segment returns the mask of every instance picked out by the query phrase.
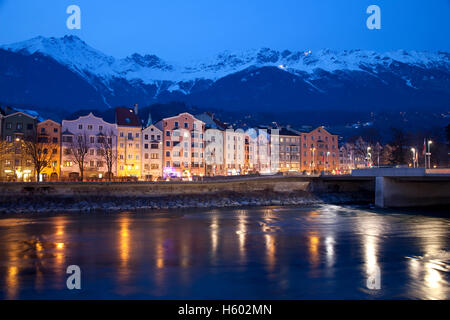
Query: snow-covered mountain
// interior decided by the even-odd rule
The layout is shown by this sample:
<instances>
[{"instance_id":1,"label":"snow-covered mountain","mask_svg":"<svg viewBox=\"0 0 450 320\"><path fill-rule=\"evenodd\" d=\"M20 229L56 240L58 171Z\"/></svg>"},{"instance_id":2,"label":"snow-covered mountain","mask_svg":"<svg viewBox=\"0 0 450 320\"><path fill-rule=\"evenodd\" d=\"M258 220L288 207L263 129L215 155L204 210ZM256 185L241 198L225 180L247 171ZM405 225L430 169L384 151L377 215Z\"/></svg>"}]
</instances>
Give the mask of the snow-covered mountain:
<instances>
[{"instance_id":1,"label":"snow-covered mountain","mask_svg":"<svg viewBox=\"0 0 450 320\"><path fill-rule=\"evenodd\" d=\"M60 38L37 37L23 42L1 46L0 51L4 64L0 63L0 77L9 87L19 79L27 79L28 83L17 83L17 87L0 89L0 101L10 103L43 104L50 108L59 105L63 107L75 107L73 102L51 96L49 92L73 90L78 90L77 103L112 107L117 104L130 104L137 102L148 104L156 101L179 100L216 108L258 108L267 109L278 108L291 110L301 106L326 108L347 107L353 108L365 102L364 107L371 108L385 107L400 103L405 107L411 106L418 107L428 101L431 107L447 107L450 96L450 55L446 52L397 51L382 53L361 50L335 51L326 49L317 51L277 51L266 48L239 52L223 52L209 59L182 63L164 60L152 54L141 55L137 53L122 59L118 59L94 49L76 36L67 36ZM40 90L48 91L47 97L35 97L38 93L30 76L38 69L52 69L56 74L42 76ZM86 95L85 99L80 98L79 94ZM391 102L386 103L383 96Z\"/></svg>"}]
</instances>

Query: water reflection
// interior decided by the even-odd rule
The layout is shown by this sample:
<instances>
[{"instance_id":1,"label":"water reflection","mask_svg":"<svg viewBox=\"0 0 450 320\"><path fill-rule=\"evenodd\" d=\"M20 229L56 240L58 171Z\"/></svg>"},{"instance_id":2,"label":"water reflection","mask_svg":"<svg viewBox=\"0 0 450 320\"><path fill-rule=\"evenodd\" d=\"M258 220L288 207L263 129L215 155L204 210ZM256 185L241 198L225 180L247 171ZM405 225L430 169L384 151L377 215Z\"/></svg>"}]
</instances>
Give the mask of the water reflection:
<instances>
[{"instance_id":1,"label":"water reflection","mask_svg":"<svg viewBox=\"0 0 450 320\"><path fill-rule=\"evenodd\" d=\"M130 218L127 216L123 216L119 218L118 241L117 248L119 248L119 259L120 263L119 268L119 274L118 278L119 282L126 282L130 275L129 265L130 255Z\"/></svg>"},{"instance_id":2,"label":"water reflection","mask_svg":"<svg viewBox=\"0 0 450 320\"><path fill-rule=\"evenodd\" d=\"M379 240L383 234L385 226L382 218L378 216L369 216L365 215L357 218L357 226L361 234L360 239L364 254L364 262L366 279L365 284L366 288L372 290L379 290L381 287L381 280L382 270L378 262L379 248Z\"/></svg>"},{"instance_id":3,"label":"water reflection","mask_svg":"<svg viewBox=\"0 0 450 320\"><path fill-rule=\"evenodd\" d=\"M213 214L211 217L210 232L211 253L211 261L214 266L217 262L217 253L219 237L219 220L217 215Z\"/></svg>"},{"instance_id":4,"label":"water reflection","mask_svg":"<svg viewBox=\"0 0 450 320\"><path fill-rule=\"evenodd\" d=\"M203 299L258 298L313 299L394 298L447 299L449 294L450 255L449 251L449 219L420 218L410 219L405 215L378 214L362 210L337 208L322 209L292 208L280 209L218 210L206 212L161 213L88 216L53 217L38 219L32 223L18 223L19 219L8 221L0 220L0 297L12 299L49 297L63 299L71 296L65 288L65 270L68 264L80 262L89 281L89 289L82 293L82 298L134 298ZM368 280L378 272L383 275L382 290L368 290ZM96 227L91 227L94 220Z\"/></svg>"},{"instance_id":5,"label":"water reflection","mask_svg":"<svg viewBox=\"0 0 450 320\"><path fill-rule=\"evenodd\" d=\"M246 247L247 225L247 211L245 210L240 210L237 212L238 216L238 224L236 234L238 235L239 243L239 250L240 262L241 264L245 264L247 258L246 255Z\"/></svg>"},{"instance_id":6,"label":"water reflection","mask_svg":"<svg viewBox=\"0 0 450 320\"><path fill-rule=\"evenodd\" d=\"M320 258L319 257L319 251L320 237L319 237L317 232L310 232L308 236L309 246L308 245L309 251L309 261L313 268L317 267L319 263Z\"/></svg>"},{"instance_id":7,"label":"water reflection","mask_svg":"<svg viewBox=\"0 0 450 320\"><path fill-rule=\"evenodd\" d=\"M267 271L270 273L273 272L276 262L276 242L275 236L274 229L272 225L274 221L274 217L272 209L267 209L269 210L264 210L263 215L262 232L263 230L265 242L266 258Z\"/></svg>"}]
</instances>

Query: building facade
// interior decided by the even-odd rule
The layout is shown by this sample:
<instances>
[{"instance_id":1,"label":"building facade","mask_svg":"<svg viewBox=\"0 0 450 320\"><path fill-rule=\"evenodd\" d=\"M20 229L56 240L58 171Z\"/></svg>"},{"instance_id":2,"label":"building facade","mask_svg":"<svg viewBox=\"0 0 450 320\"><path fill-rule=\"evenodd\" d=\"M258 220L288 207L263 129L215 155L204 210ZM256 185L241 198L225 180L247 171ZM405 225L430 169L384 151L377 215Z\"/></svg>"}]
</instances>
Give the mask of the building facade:
<instances>
[{"instance_id":1,"label":"building facade","mask_svg":"<svg viewBox=\"0 0 450 320\"><path fill-rule=\"evenodd\" d=\"M37 124L37 130L38 142L44 144L44 153L49 153L47 164L42 170L40 174L39 181L58 181L60 177L61 167L61 124L58 123L52 120L47 120Z\"/></svg>"},{"instance_id":2,"label":"building facade","mask_svg":"<svg viewBox=\"0 0 450 320\"><path fill-rule=\"evenodd\" d=\"M189 113L182 113L177 116L166 118L157 122L155 126L163 132L163 143L164 147L163 162L163 177L182 177L205 176L204 141L205 122L199 120Z\"/></svg>"},{"instance_id":3,"label":"building facade","mask_svg":"<svg viewBox=\"0 0 450 320\"><path fill-rule=\"evenodd\" d=\"M37 121L36 117L31 116L22 112L17 112L4 116L2 120L2 138L0 154L1 159L0 164L0 178L4 181L22 181L26 182L35 180L35 173L33 159L25 150L25 141L36 141L36 127Z\"/></svg>"},{"instance_id":4,"label":"building facade","mask_svg":"<svg viewBox=\"0 0 450 320\"><path fill-rule=\"evenodd\" d=\"M323 127L319 127L311 131L301 133L301 171L319 174L322 170L331 173L336 173L339 169L338 135L331 134Z\"/></svg>"},{"instance_id":5,"label":"building facade","mask_svg":"<svg viewBox=\"0 0 450 320\"><path fill-rule=\"evenodd\" d=\"M116 110L116 121L118 133L117 148L117 177L131 177L137 179L141 178L141 162L142 148L141 143L142 125L137 113L137 108L133 109L118 107Z\"/></svg>"},{"instance_id":6,"label":"building facade","mask_svg":"<svg viewBox=\"0 0 450 320\"><path fill-rule=\"evenodd\" d=\"M224 131L224 163L226 175L241 175L245 170L245 132L241 129L236 130L229 128Z\"/></svg>"},{"instance_id":7,"label":"building facade","mask_svg":"<svg viewBox=\"0 0 450 320\"><path fill-rule=\"evenodd\" d=\"M279 151L278 172L300 172L300 134L296 133L285 128L281 128L278 132L278 147Z\"/></svg>"},{"instance_id":8,"label":"building facade","mask_svg":"<svg viewBox=\"0 0 450 320\"><path fill-rule=\"evenodd\" d=\"M109 175L107 161L105 157L105 143L109 144L111 153L116 155L117 149L117 128L116 124L106 122L102 118L96 117L91 113L86 116L82 116L75 120L63 120L61 131L61 177L65 179L77 179L81 176L80 167L82 165L84 169L84 179L103 179ZM81 162L75 154L81 145L86 145L86 152L84 162ZM116 175L116 159L112 165L112 175Z\"/></svg>"},{"instance_id":9,"label":"building facade","mask_svg":"<svg viewBox=\"0 0 450 320\"><path fill-rule=\"evenodd\" d=\"M142 179L149 181L155 180L163 176L163 132L154 125L150 125L142 130L142 153L141 157L142 161L142 173L141 175Z\"/></svg>"}]
</instances>

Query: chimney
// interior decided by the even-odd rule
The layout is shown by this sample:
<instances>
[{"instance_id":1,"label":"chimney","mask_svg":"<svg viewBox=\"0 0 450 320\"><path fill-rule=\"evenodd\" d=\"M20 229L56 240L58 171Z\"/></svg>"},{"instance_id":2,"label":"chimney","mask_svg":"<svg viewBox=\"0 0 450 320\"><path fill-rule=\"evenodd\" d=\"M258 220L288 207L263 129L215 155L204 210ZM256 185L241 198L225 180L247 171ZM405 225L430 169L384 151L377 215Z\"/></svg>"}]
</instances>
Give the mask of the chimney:
<instances>
[{"instance_id":1,"label":"chimney","mask_svg":"<svg viewBox=\"0 0 450 320\"><path fill-rule=\"evenodd\" d=\"M135 104L134 107L134 112L137 116L138 112L138 104Z\"/></svg>"}]
</instances>

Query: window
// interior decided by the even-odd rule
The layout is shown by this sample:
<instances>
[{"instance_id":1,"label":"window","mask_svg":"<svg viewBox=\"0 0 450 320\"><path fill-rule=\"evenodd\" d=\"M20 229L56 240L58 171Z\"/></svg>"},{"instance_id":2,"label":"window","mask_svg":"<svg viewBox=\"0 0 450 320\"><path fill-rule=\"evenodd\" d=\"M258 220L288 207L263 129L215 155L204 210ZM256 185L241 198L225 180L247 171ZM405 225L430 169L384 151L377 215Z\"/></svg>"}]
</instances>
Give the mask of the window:
<instances>
[{"instance_id":1,"label":"window","mask_svg":"<svg viewBox=\"0 0 450 320\"><path fill-rule=\"evenodd\" d=\"M41 133L45 133L46 129L45 131L45 128L41 128Z\"/></svg>"},{"instance_id":2,"label":"window","mask_svg":"<svg viewBox=\"0 0 450 320\"><path fill-rule=\"evenodd\" d=\"M145 140L148 140L148 136L149 138L148 134L145 134L144 137Z\"/></svg>"},{"instance_id":3,"label":"window","mask_svg":"<svg viewBox=\"0 0 450 320\"><path fill-rule=\"evenodd\" d=\"M124 132L120 132L120 137L124 137Z\"/></svg>"},{"instance_id":4,"label":"window","mask_svg":"<svg viewBox=\"0 0 450 320\"><path fill-rule=\"evenodd\" d=\"M88 125L87 128L88 130L92 130L93 128L93 126L92 125Z\"/></svg>"},{"instance_id":5,"label":"window","mask_svg":"<svg viewBox=\"0 0 450 320\"><path fill-rule=\"evenodd\" d=\"M19 130L21 130L23 128L23 124L21 123L17 123L16 125L16 129Z\"/></svg>"},{"instance_id":6,"label":"window","mask_svg":"<svg viewBox=\"0 0 450 320\"><path fill-rule=\"evenodd\" d=\"M144 155L144 159L147 159L145 160L149 159L149 157L148 153L145 153Z\"/></svg>"},{"instance_id":7,"label":"window","mask_svg":"<svg viewBox=\"0 0 450 320\"><path fill-rule=\"evenodd\" d=\"M57 144L58 142L58 138L56 137L55 136L52 140L54 144Z\"/></svg>"},{"instance_id":8,"label":"window","mask_svg":"<svg viewBox=\"0 0 450 320\"><path fill-rule=\"evenodd\" d=\"M152 153L151 155L151 159L159 159L159 155L156 153Z\"/></svg>"},{"instance_id":9,"label":"window","mask_svg":"<svg viewBox=\"0 0 450 320\"><path fill-rule=\"evenodd\" d=\"M144 144L144 149L148 149L149 145L148 144Z\"/></svg>"},{"instance_id":10,"label":"window","mask_svg":"<svg viewBox=\"0 0 450 320\"><path fill-rule=\"evenodd\" d=\"M95 165L94 161L90 161L90 167L94 167Z\"/></svg>"},{"instance_id":11,"label":"window","mask_svg":"<svg viewBox=\"0 0 450 320\"><path fill-rule=\"evenodd\" d=\"M185 122L184 124L184 128L188 129L189 127L188 123Z\"/></svg>"},{"instance_id":12,"label":"window","mask_svg":"<svg viewBox=\"0 0 450 320\"><path fill-rule=\"evenodd\" d=\"M161 136L159 135L157 135L157 140L161 140Z\"/></svg>"},{"instance_id":13,"label":"window","mask_svg":"<svg viewBox=\"0 0 450 320\"><path fill-rule=\"evenodd\" d=\"M166 141L166 146L169 147L170 147L170 141Z\"/></svg>"},{"instance_id":14,"label":"window","mask_svg":"<svg viewBox=\"0 0 450 320\"><path fill-rule=\"evenodd\" d=\"M7 137L6 135L6 140L7 142L11 142L12 140L12 138L9 134Z\"/></svg>"},{"instance_id":15,"label":"window","mask_svg":"<svg viewBox=\"0 0 450 320\"><path fill-rule=\"evenodd\" d=\"M103 126L100 125L99 127L99 131L102 131L103 130Z\"/></svg>"},{"instance_id":16,"label":"window","mask_svg":"<svg viewBox=\"0 0 450 320\"><path fill-rule=\"evenodd\" d=\"M95 150L94 149L90 149L89 152L89 153L92 157L95 153Z\"/></svg>"},{"instance_id":17,"label":"window","mask_svg":"<svg viewBox=\"0 0 450 320\"><path fill-rule=\"evenodd\" d=\"M53 149L52 152L53 154L57 154L57 149Z\"/></svg>"},{"instance_id":18,"label":"window","mask_svg":"<svg viewBox=\"0 0 450 320\"><path fill-rule=\"evenodd\" d=\"M82 130L83 129L83 125L81 124L79 124L78 127L79 130Z\"/></svg>"},{"instance_id":19,"label":"window","mask_svg":"<svg viewBox=\"0 0 450 320\"><path fill-rule=\"evenodd\" d=\"M155 170L158 169L159 169L159 165L157 164L151 164L151 169Z\"/></svg>"},{"instance_id":20,"label":"window","mask_svg":"<svg viewBox=\"0 0 450 320\"><path fill-rule=\"evenodd\" d=\"M166 131L166 136L169 137L170 137L170 131Z\"/></svg>"},{"instance_id":21,"label":"window","mask_svg":"<svg viewBox=\"0 0 450 320\"><path fill-rule=\"evenodd\" d=\"M95 137L90 137L90 142L91 144L95 143Z\"/></svg>"},{"instance_id":22,"label":"window","mask_svg":"<svg viewBox=\"0 0 450 320\"><path fill-rule=\"evenodd\" d=\"M58 133L58 128L54 128L53 131L54 133Z\"/></svg>"},{"instance_id":23,"label":"window","mask_svg":"<svg viewBox=\"0 0 450 320\"><path fill-rule=\"evenodd\" d=\"M8 129L12 129L12 124L13 123L9 122L6 124L6 128Z\"/></svg>"},{"instance_id":24,"label":"window","mask_svg":"<svg viewBox=\"0 0 450 320\"><path fill-rule=\"evenodd\" d=\"M170 157L170 152L168 150L166 153L167 158L168 157Z\"/></svg>"},{"instance_id":25,"label":"window","mask_svg":"<svg viewBox=\"0 0 450 320\"><path fill-rule=\"evenodd\" d=\"M178 127L179 125L178 121L177 123L176 121L174 124L175 127Z\"/></svg>"},{"instance_id":26,"label":"window","mask_svg":"<svg viewBox=\"0 0 450 320\"><path fill-rule=\"evenodd\" d=\"M133 138L132 134L130 131L128 134L128 140L132 140Z\"/></svg>"},{"instance_id":27,"label":"window","mask_svg":"<svg viewBox=\"0 0 450 320\"><path fill-rule=\"evenodd\" d=\"M137 138L139 138L140 134L138 133L136 133L135 136Z\"/></svg>"},{"instance_id":28,"label":"window","mask_svg":"<svg viewBox=\"0 0 450 320\"><path fill-rule=\"evenodd\" d=\"M151 149L159 149L159 144L154 143L152 144L151 145Z\"/></svg>"}]
</instances>

